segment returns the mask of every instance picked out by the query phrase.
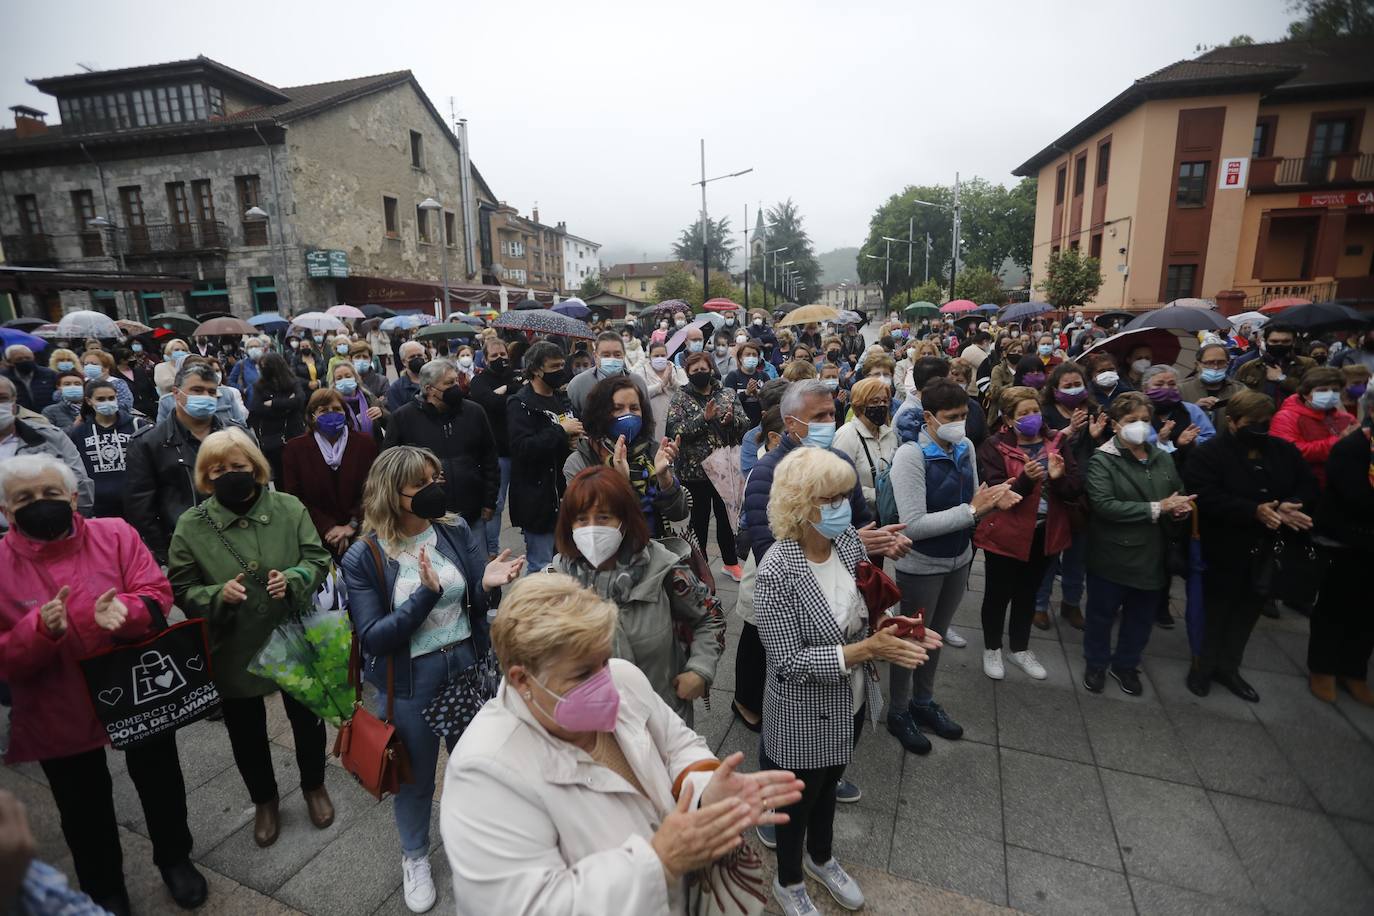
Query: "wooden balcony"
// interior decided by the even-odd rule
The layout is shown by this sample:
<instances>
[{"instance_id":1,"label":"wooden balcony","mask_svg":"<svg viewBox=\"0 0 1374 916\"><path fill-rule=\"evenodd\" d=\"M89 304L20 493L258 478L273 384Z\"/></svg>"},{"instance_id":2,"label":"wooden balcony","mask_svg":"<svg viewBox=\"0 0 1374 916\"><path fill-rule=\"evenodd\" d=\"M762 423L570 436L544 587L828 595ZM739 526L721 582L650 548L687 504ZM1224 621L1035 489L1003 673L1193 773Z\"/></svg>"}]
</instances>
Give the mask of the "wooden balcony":
<instances>
[{"instance_id":1,"label":"wooden balcony","mask_svg":"<svg viewBox=\"0 0 1374 916\"><path fill-rule=\"evenodd\" d=\"M1357 153L1353 152L1326 156L1290 157L1262 157L1253 159L1250 166L1249 189L1256 192L1267 192L1348 188L1374 184L1374 153Z\"/></svg>"}]
</instances>

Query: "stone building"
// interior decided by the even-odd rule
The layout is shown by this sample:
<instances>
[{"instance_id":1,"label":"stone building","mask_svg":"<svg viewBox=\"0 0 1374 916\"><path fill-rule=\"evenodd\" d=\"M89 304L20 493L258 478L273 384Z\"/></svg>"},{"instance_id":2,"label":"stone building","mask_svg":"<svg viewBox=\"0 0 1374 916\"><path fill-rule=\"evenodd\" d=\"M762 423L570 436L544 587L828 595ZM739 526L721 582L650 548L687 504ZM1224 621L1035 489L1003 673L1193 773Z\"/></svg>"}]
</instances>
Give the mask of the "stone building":
<instances>
[{"instance_id":1,"label":"stone building","mask_svg":"<svg viewBox=\"0 0 1374 916\"><path fill-rule=\"evenodd\" d=\"M188 295L79 293L20 296L21 313L54 319L67 309L93 307L124 317L144 317L170 308L195 314L224 310L243 316L276 309L293 314L337 304L376 302L395 308L429 308L441 295L445 261L450 285L482 283L477 241L477 188L486 186L463 152L464 124L452 131L408 70L290 88L276 87L202 56L191 60L30 81L56 100L62 123L48 125L43 112L17 107L14 130L0 130L0 234L10 264L181 275L194 280ZM442 205L438 211L419 207L430 197Z\"/></svg>"}]
</instances>

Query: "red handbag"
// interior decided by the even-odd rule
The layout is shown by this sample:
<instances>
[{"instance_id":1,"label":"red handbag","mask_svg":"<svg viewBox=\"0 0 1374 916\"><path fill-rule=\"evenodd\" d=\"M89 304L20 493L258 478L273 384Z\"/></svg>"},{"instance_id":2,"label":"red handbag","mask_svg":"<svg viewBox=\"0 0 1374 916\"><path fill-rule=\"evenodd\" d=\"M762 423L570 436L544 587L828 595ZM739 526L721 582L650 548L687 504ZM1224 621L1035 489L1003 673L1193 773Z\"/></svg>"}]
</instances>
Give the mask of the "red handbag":
<instances>
[{"instance_id":1,"label":"red handbag","mask_svg":"<svg viewBox=\"0 0 1374 916\"><path fill-rule=\"evenodd\" d=\"M868 609L870 627L876 630L881 619L889 609L901 603L901 592L896 583L875 564L868 560L861 560L857 565L855 571L855 580L856 586Z\"/></svg>"}]
</instances>

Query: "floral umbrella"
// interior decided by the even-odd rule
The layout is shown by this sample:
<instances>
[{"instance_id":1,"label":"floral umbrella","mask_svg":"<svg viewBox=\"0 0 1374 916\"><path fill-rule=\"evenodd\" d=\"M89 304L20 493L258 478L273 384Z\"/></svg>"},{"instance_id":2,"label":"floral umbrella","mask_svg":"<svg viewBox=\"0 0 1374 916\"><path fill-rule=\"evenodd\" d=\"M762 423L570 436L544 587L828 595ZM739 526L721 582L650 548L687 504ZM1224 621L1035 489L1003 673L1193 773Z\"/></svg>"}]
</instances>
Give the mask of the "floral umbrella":
<instances>
[{"instance_id":1,"label":"floral umbrella","mask_svg":"<svg viewBox=\"0 0 1374 916\"><path fill-rule=\"evenodd\" d=\"M587 339L595 339L596 333L585 323L550 310L549 309L518 309L506 312L492 322L492 327L523 331L531 333Z\"/></svg>"}]
</instances>

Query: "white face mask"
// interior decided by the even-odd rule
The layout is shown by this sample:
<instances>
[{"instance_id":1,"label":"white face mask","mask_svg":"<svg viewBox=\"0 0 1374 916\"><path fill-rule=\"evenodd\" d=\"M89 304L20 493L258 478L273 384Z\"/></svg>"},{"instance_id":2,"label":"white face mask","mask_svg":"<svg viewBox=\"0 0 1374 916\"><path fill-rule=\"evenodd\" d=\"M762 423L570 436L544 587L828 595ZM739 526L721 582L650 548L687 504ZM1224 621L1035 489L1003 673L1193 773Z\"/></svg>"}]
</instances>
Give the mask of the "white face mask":
<instances>
[{"instance_id":1,"label":"white face mask","mask_svg":"<svg viewBox=\"0 0 1374 916\"><path fill-rule=\"evenodd\" d=\"M473 357L469 356L458 357L457 364L464 369L470 369L473 364Z\"/></svg>"},{"instance_id":2,"label":"white face mask","mask_svg":"<svg viewBox=\"0 0 1374 916\"><path fill-rule=\"evenodd\" d=\"M1138 420L1124 424L1120 428L1121 438L1129 444L1140 445L1146 442L1152 427L1148 421Z\"/></svg>"},{"instance_id":3,"label":"white face mask","mask_svg":"<svg viewBox=\"0 0 1374 916\"><path fill-rule=\"evenodd\" d=\"M1132 368L1138 375L1149 369L1152 364L1149 359L1139 359L1132 362Z\"/></svg>"},{"instance_id":4,"label":"white face mask","mask_svg":"<svg viewBox=\"0 0 1374 916\"><path fill-rule=\"evenodd\" d=\"M1105 371L1096 375L1094 378L1095 383L1104 390L1109 390L1115 387L1119 381L1119 375L1114 371Z\"/></svg>"},{"instance_id":5,"label":"white face mask","mask_svg":"<svg viewBox=\"0 0 1374 916\"><path fill-rule=\"evenodd\" d=\"M959 421L951 423L946 423L939 426L936 430L936 437L951 445L956 445L966 437L966 421Z\"/></svg>"},{"instance_id":6,"label":"white face mask","mask_svg":"<svg viewBox=\"0 0 1374 916\"><path fill-rule=\"evenodd\" d=\"M590 565L598 567L617 552L623 540L623 533L619 527L597 526L593 525L573 529L572 533L575 545Z\"/></svg>"},{"instance_id":7,"label":"white face mask","mask_svg":"<svg viewBox=\"0 0 1374 916\"><path fill-rule=\"evenodd\" d=\"M656 371L661 372L667 368L669 362L667 357L658 356L656 357L652 357L650 361L652 368Z\"/></svg>"}]
</instances>

